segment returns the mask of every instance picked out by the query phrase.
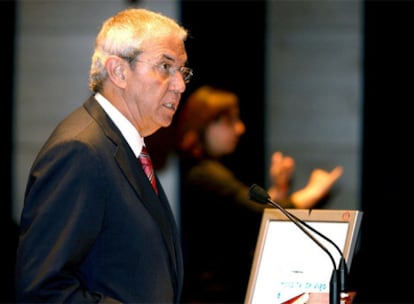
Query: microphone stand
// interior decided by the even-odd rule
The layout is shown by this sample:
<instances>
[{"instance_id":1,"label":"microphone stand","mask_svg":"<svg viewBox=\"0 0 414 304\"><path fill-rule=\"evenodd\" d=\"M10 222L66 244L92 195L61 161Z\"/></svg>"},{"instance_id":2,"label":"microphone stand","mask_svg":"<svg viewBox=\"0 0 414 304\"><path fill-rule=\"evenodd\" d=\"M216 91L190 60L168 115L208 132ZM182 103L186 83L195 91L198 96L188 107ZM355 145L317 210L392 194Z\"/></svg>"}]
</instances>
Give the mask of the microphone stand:
<instances>
[{"instance_id":1,"label":"microphone stand","mask_svg":"<svg viewBox=\"0 0 414 304\"><path fill-rule=\"evenodd\" d=\"M329 239L312 227L308 225L304 222L292 214L282 207L277 203L271 200L267 192L262 188L257 185L253 184L250 188L249 192L250 198L260 203L267 203L278 209L300 229L311 239L324 251L327 253L333 264L333 269L332 274L330 280L330 290L329 294L330 304L340 304L340 291L338 287L338 277L336 265L335 261L332 255L327 248L320 243L309 231L304 228L304 226L321 236L329 241ZM336 244L335 247L339 249Z\"/></svg>"},{"instance_id":2,"label":"microphone stand","mask_svg":"<svg viewBox=\"0 0 414 304\"><path fill-rule=\"evenodd\" d=\"M273 201L268 198L269 202L272 206L274 206L283 212L281 209L288 213L304 226L320 236L334 246L339 253L341 257L340 256L340 261L338 267L339 276L338 279L340 286L340 292L347 292L348 286L347 287L348 275L348 270L345 259L340 248L339 248L337 244L324 235L314 228L293 214L289 212L277 203ZM275 206L279 205L279 207Z\"/></svg>"}]
</instances>

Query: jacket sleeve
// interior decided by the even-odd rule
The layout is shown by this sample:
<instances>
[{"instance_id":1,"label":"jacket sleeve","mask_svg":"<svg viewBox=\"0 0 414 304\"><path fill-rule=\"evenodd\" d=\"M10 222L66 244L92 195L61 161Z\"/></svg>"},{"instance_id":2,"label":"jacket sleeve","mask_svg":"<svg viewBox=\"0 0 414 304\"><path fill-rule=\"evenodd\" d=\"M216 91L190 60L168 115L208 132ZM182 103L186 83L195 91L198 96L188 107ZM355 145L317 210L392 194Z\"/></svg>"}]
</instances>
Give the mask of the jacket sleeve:
<instances>
[{"instance_id":1,"label":"jacket sleeve","mask_svg":"<svg viewBox=\"0 0 414 304\"><path fill-rule=\"evenodd\" d=\"M90 303L120 303L116 300L91 290L85 290L76 272L76 268L85 256L102 228L104 209L102 197L105 190L106 176L101 176L100 161L94 150L87 146L78 142L69 142L40 153L34 163L30 173L25 195L25 199L20 226L19 244L16 259L16 298L18 302L69 303L79 302Z\"/></svg>"}]
</instances>

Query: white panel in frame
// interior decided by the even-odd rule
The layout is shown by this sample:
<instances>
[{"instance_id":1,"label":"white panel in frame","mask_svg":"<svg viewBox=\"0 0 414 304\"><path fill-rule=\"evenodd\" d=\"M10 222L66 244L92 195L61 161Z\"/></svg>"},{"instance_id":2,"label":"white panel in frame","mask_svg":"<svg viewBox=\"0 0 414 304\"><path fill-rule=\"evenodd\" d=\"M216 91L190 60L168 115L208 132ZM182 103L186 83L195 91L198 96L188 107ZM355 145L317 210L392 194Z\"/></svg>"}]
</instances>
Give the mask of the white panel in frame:
<instances>
[{"instance_id":1,"label":"white panel in frame","mask_svg":"<svg viewBox=\"0 0 414 304\"><path fill-rule=\"evenodd\" d=\"M329 293L329 284L334 266L331 257L333 258L337 267L341 256L337 249L329 242L312 231L308 230L321 245L329 251L330 255L291 221L279 209L269 208L264 211L245 300L245 304L281 304L303 293ZM363 213L357 210L288 209L286 210L325 236L339 247L350 270L351 265L356 246Z\"/></svg>"}]
</instances>

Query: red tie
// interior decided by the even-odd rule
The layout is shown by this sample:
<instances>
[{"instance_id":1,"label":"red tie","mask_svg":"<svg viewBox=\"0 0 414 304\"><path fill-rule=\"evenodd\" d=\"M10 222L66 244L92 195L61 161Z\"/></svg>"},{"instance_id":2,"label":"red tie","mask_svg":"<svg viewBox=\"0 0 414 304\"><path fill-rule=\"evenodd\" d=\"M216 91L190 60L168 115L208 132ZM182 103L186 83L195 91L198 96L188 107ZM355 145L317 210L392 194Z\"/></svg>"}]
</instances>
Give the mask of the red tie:
<instances>
[{"instance_id":1,"label":"red tie","mask_svg":"<svg viewBox=\"0 0 414 304\"><path fill-rule=\"evenodd\" d=\"M155 177L152 162L149 154L145 146L143 146L142 149L140 156L139 154L139 159L144 170L148 178L151 183L154 190L157 195L158 193Z\"/></svg>"}]
</instances>

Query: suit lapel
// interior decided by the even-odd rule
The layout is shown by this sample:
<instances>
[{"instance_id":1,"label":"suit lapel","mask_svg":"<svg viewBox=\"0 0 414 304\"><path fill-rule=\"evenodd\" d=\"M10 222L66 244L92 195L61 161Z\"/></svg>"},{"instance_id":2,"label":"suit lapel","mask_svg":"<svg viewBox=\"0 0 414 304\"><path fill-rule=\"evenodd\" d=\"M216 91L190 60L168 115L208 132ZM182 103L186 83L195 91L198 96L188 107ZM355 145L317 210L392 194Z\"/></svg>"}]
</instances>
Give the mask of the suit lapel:
<instances>
[{"instance_id":1,"label":"suit lapel","mask_svg":"<svg viewBox=\"0 0 414 304\"><path fill-rule=\"evenodd\" d=\"M172 265L176 276L177 268L176 249L174 245L174 240L177 241L176 235L178 234L175 224L172 222L174 218L170 207L164 192L157 178L157 182L160 190L160 196L156 195L151 186L145 173L135 157L132 151L120 132L94 98L90 97L83 105L100 126L106 135L117 147L114 157L120 168L137 194L141 199L141 201L159 224L171 257Z\"/></svg>"}]
</instances>

